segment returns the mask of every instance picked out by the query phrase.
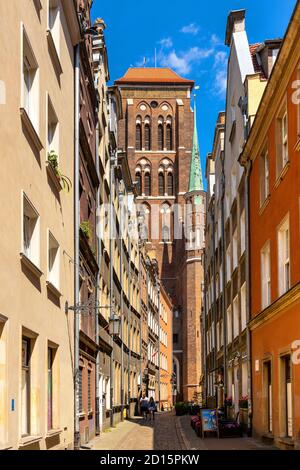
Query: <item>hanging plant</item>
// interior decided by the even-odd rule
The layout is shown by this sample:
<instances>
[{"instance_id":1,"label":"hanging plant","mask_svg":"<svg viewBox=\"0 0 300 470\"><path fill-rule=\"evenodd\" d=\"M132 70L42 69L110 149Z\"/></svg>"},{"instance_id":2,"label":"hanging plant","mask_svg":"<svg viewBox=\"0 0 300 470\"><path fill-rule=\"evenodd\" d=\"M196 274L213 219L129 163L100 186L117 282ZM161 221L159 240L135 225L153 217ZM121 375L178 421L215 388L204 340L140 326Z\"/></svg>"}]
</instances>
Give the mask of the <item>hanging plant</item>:
<instances>
[{"instance_id":1,"label":"hanging plant","mask_svg":"<svg viewBox=\"0 0 300 470\"><path fill-rule=\"evenodd\" d=\"M60 171L58 162L59 158L57 154L54 150L51 150L48 154L48 163L50 164L62 186L65 191L70 192L71 186L72 188L72 183L70 179Z\"/></svg>"}]
</instances>

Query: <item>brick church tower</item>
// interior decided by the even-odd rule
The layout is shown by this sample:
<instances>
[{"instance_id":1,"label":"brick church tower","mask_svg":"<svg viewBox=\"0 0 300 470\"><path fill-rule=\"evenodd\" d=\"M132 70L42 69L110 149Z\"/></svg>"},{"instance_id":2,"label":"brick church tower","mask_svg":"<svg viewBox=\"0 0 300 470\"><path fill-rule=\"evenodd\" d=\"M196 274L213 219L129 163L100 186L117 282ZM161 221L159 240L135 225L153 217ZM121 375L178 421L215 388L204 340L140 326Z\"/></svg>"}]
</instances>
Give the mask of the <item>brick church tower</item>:
<instances>
[{"instance_id":1,"label":"brick church tower","mask_svg":"<svg viewBox=\"0 0 300 470\"><path fill-rule=\"evenodd\" d=\"M154 252L158 262L160 279L173 302L173 348L174 370L176 377L176 400L192 400L199 397L201 374L201 343L200 320L202 296L201 288L203 279L202 252L204 247L205 205L205 194L203 188L195 114L191 108L191 92L194 86L194 82L181 77L169 68L130 68L123 77L115 82L121 93L124 117L119 124L119 148L126 152L132 177L136 184L138 194L137 201L139 210L144 216L144 235L148 249Z\"/></svg>"}]
</instances>

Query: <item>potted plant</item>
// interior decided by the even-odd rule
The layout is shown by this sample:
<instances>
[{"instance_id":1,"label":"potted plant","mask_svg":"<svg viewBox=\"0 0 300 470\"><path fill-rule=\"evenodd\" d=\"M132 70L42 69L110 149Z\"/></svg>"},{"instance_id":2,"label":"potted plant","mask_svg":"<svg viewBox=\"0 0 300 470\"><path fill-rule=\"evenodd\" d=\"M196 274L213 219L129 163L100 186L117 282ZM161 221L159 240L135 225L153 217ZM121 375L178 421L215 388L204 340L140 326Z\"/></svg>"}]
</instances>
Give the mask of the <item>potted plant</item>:
<instances>
[{"instance_id":1,"label":"potted plant","mask_svg":"<svg viewBox=\"0 0 300 470\"><path fill-rule=\"evenodd\" d=\"M83 233L88 240L89 241L91 240L92 236L92 232L91 228L90 223L89 221L82 221L80 225L80 228Z\"/></svg>"},{"instance_id":2,"label":"potted plant","mask_svg":"<svg viewBox=\"0 0 300 470\"><path fill-rule=\"evenodd\" d=\"M239 401L239 407L242 409L248 409L248 396L242 396Z\"/></svg>"},{"instance_id":3,"label":"potted plant","mask_svg":"<svg viewBox=\"0 0 300 470\"><path fill-rule=\"evenodd\" d=\"M233 402L232 397L227 397L226 401L225 399L225 404L227 407L231 407L233 406Z\"/></svg>"},{"instance_id":4,"label":"potted plant","mask_svg":"<svg viewBox=\"0 0 300 470\"><path fill-rule=\"evenodd\" d=\"M62 185L63 189L69 192L72 186L72 184L71 179L61 173L58 162L59 158L57 154L54 150L51 150L48 154L48 159L47 159L49 166L50 164L60 184Z\"/></svg>"}]
</instances>

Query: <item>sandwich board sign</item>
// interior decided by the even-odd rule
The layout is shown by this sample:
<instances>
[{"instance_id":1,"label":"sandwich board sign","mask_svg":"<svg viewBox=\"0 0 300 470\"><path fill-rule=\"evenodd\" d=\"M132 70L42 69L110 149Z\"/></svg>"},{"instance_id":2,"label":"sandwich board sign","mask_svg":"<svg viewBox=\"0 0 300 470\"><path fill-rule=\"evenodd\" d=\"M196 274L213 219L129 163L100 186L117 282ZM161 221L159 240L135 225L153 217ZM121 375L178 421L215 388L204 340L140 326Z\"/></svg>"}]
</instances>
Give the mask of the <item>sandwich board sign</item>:
<instances>
[{"instance_id":1,"label":"sandwich board sign","mask_svg":"<svg viewBox=\"0 0 300 470\"><path fill-rule=\"evenodd\" d=\"M202 435L203 439L205 435L205 432L212 432L217 433L219 439L218 415L216 409L202 409L201 412Z\"/></svg>"}]
</instances>

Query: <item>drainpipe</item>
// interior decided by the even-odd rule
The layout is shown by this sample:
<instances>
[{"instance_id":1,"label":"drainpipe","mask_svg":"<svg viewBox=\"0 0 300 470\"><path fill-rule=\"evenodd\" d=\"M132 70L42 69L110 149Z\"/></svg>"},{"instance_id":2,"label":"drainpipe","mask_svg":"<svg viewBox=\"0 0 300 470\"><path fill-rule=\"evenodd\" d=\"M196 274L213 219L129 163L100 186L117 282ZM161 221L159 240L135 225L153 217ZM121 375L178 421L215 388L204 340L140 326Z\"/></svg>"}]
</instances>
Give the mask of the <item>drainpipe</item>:
<instances>
[{"instance_id":1,"label":"drainpipe","mask_svg":"<svg viewBox=\"0 0 300 470\"><path fill-rule=\"evenodd\" d=\"M123 290L123 224L124 196L122 192L119 199L121 208L120 215L120 224L121 236L120 241L121 239L120 262L120 271L121 293L121 421L125 420L123 417L124 409L124 355L123 332L123 328L124 316L123 311L124 307Z\"/></svg>"},{"instance_id":2,"label":"drainpipe","mask_svg":"<svg viewBox=\"0 0 300 470\"><path fill-rule=\"evenodd\" d=\"M114 233L113 228L113 201L112 192L115 186L113 183L114 181L114 176L115 156L110 149L110 162L109 185L110 189L109 206L109 222L110 226L109 230L110 236L109 252L110 260L110 317L112 317L114 313L113 308L114 303L113 288L113 237ZM113 427L114 425L114 415L113 411L114 395L113 397L114 389L114 342L112 334L110 340L111 349L110 362L110 422L110 426Z\"/></svg>"},{"instance_id":3,"label":"drainpipe","mask_svg":"<svg viewBox=\"0 0 300 470\"><path fill-rule=\"evenodd\" d=\"M79 411L79 352L80 318L80 312L77 307L79 306L79 286L80 264L80 248L79 241L80 219L79 183L79 151L80 145L79 141L80 115L80 44L77 44L75 51L75 125L75 133L74 138L75 142L74 169L74 261L74 304L75 308L74 323L74 450L79 450L80 446L80 434Z\"/></svg>"},{"instance_id":4,"label":"drainpipe","mask_svg":"<svg viewBox=\"0 0 300 470\"><path fill-rule=\"evenodd\" d=\"M207 396L208 390L207 385L208 381L207 366L207 345L206 332L207 324L206 326L207 310L207 306L206 293L207 289L206 278L206 274L207 266L206 257L204 254L204 271L205 275L204 280L204 292L203 296L204 302L204 308L203 329L203 333L202 338L203 336L204 361L203 359L204 365L204 378L205 382L204 385L205 401L207 407Z\"/></svg>"},{"instance_id":5,"label":"drainpipe","mask_svg":"<svg viewBox=\"0 0 300 470\"><path fill-rule=\"evenodd\" d=\"M130 306L128 316L128 351L129 349L128 356L128 418L130 418L130 412L131 390L130 378L131 366L131 314L132 298L131 294L132 290L131 286L132 282L131 273L131 238L128 234L129 260L129 294L128 292L129 298L129 304Z\"/></svg>"},{"instance_id":6,"label":"drainpipe","mask_svg":"<svg viewBox=\"0 0 300 470\"><path fill-rule=\"evenodd\" d=\"M142 385L143 375L142 371L143 367L143 360L142 339L143 318L142 307L142 285L141 268L142 270L141 261L141 245L139 245L139 271L138 275L139 289L140 287L139 293L140 297L139 301L140 311L140 396L142 396Z\"/></svg>"},{"instance_id":7,"label":"drainpipe","mask_svg":"<svg viewBox=\"0 0 300 470\"><path fill-rule=\"evenodd\" d=\"M160 286L158 278L158 276L157 275L157 279L158 299L158 346L158 400L159 404L158 408L160 412L161 406L161 373L160 366L161 368L160 357L160 327L161 329L160 322Z\"/></svg>"},{"instance_id":8,"label":"drainpipe","mask_svg":"<svg viewBox=\"0 0 300 470\"><path fill-rule=\"evenodd\" d=\"M214 197L213 197L211 209L212 230L213 238L212 242L213 248L213 280L214 278L213 285L213 304L214 332L214 374L216 374L217 366L217 339L216 304L216 264L215 253L216 249L215 242L215 217L214 208L215 206L214 201L215 203ZM217 400L218 402L217 390L216 386L215 388L215 404L216 408L218 405Z\"/></svg>"},{"instance_id":9,"label":"drainpipe","mask_svg":"<svg viewBox=\"0 0 300 470\"><path fill-rule=\"evenodd\" d=\"M100 229L97 224L96 230L97 242L98 270L97 274L96 287L96 292L95 321L95 325L96 341L98 348L96 359L96 434L99 435L100 433L100 392L99 387L100 373L100 369L99 330L99 323L97 303L100 304L99 299L99 295L100 291L99 287L100 283L102 255L101 246ZM96 169L99 180L100 181L99 142L99 122L98 120L96 130ZM97 209L98 217L100 214L100 184L97 189Z\"/></svg>"},{"instance_id":10,"label":"drainpipe","mask_svg":"<svg viewBox=\"0 0 300 470\"><path fill-rule=\"evenodd\" d=\"M245 226L246 232L246 280L247 292L246 296L247 302L247 326L246 331L247 353L248 394L248 417L247 428L248 436L252 436L252 370L251 357L252 353L251 348L251 332L249 327L249 323L251 318L251 295L250 290L251 286L250 269L250 233L249 229L250 223L249 198L249 181L251 170L251 161L248 161L246 167L245 196L245 216L246 222Z\"/></svg>"},{"instance_id":11,"label":"drainpipe","mask_svg":"<svg viewBox=\"0 0 300 470\"><path fill-rule=\"evenodd\" d=\"M223 363L224 375L223 379L224 383L224 399L225 417L227 417L227 407L226 403L228 390L227 389L227 329L226 306L226 261L225 238L225 219L224 208L225 186L225 173L224 168L225 160L224 162L225 154L222 150L221 160L222 166L222 184L221 207L221 219L222 241L222 256L223 264L222 262L223 294L222 301L223 315Z\"/></svg>"}]
</instances>

